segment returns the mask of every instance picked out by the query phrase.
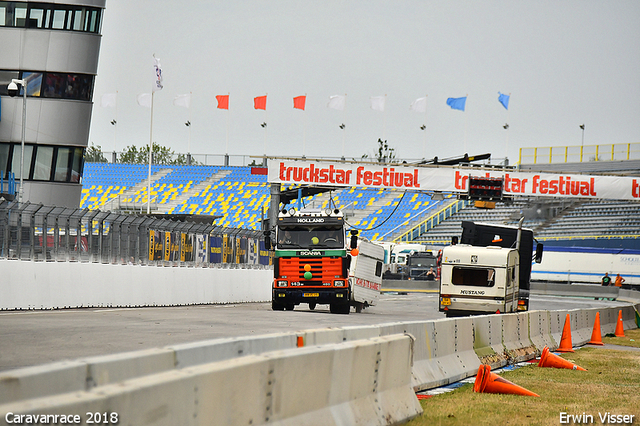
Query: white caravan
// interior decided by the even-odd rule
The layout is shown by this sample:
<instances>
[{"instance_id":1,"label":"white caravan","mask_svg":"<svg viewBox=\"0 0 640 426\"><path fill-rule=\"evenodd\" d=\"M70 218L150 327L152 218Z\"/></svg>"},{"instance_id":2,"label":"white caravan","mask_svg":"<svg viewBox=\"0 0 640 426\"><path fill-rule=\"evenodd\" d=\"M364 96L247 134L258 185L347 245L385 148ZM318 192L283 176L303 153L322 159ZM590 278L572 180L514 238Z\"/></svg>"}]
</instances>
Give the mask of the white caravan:
<instances>
[{"instance_id":1,"label":"white caravan","mask_svg":"<svg viewBox=\"0 0 640 426\"><path fill-rule=\"evenodd\" d=\"M446 316L454 316L484 313L499 313L516 312L518 308L519 280L519 265L520 259L518 250L493 246L481 247L461 244L444 247L442 258L439 310L445 312Z\"/></svg>"}]
</instances>

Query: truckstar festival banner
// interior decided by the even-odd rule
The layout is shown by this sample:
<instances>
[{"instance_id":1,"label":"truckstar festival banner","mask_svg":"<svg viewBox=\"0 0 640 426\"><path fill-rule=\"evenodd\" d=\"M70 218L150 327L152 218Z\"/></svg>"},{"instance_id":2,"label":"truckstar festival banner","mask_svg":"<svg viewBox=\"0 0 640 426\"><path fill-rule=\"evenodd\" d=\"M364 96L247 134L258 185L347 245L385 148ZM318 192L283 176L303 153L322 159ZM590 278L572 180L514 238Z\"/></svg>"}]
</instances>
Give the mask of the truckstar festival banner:
<instances>
[{"instance_id":1,"label":"truckstar festival banner","mask_svg":"<svg viewBox=\"0 0 640 426\"><path fill-rule=\"evenodd\" d=\"M354 164L308 161L289 161L270 159L268 163L268 181L272 183L295 184L302 185L351 186L421 191L436 191L460 193L468 193L468 176L504 178L504 195L510 195L628 200L640 200L640 178L627 177L548 173L491 171L443 166L431 166L413 167L400 164L381 166L366 164Z\"/></svg>"}]
</instances>

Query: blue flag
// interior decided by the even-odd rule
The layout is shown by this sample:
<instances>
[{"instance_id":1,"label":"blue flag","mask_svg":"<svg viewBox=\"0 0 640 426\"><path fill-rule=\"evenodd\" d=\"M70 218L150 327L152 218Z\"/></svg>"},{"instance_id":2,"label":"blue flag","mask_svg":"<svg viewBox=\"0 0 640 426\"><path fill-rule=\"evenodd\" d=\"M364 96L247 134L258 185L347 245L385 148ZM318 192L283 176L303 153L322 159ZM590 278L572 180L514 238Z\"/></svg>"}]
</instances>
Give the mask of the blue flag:
<instances>
[{"instance_id":1,"label":"blue flag","mask_svg":"<svg viewBox=\"0 0 640 426\"><path fill-rule=\"evenodd\" d=\"M508 106L510 97L509 95L505 95L498 92L499 93L499 97L498 99L500 103L504 106L504 108L508 110Z\"/></svg>"},{"instance_id":2,"label":"blue flag","mask_svg":"<svg viewBox=\"0 0 640 426\"><path fill-rule=\"evenodd\" d=\"M453 109L462 110L460 111L465 111L465 106L467 98L466 95L465 97L457 98L448 98L446 103Z\"/></svg>"}]
</instances>

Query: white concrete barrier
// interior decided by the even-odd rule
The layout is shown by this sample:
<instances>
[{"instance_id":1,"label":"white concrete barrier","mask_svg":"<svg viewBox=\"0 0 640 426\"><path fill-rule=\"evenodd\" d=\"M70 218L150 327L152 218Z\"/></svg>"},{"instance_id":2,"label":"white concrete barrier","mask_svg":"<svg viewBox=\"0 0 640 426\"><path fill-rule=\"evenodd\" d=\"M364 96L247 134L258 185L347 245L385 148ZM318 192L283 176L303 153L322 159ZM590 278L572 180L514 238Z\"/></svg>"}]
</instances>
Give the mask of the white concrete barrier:
<instances>
[{"instance_id":1,"label":"white concrete barrier","mask_svg":"<svg viewBox=\"0 0 640 426\"><path fill-rule=\"evenodd\" d=\"M119 424L188 425L259 425L263 424L288 425L312 424L333 425L361 424L382 425L401 423L420 414L422 410L410 385L412 340L407 335L395 335L330 345L291 349L195 366L161 373L94 388L90 390L28 400L0 406L0 416L4 422L8 413L21 414L78 414L86 423L88 413L99 413L112 419L115 413Z\"/></svg>"},{"instance_id":2,"label":"white concrete barrier","mask_svg":"<svg viewBox=\"0 0 640 426\"><path fill-rule=\"evenodd\" d=\"M508 357L506 356L503 343L502 322L502 315L484 315L471 317L473 325L474 347L475 352L480 359L482 364L490 365L493 369L506 365L508 361Z\"/></svg>"},{"instance_id":3,"label":"white concrete barrier","mask_svg":"<svg viewBox=\"0 0 640 426\"><path fill-rule=\"evenodd\" d=\"M0 310L27 309L49 309L91 307L171 306L217 303L260 302L272 300L270 284L274 271L267 269L232 269L167 267L65 262L35 262L0 259L0 274L3 284L0 288Z\"/></svg>"}]
</instances>

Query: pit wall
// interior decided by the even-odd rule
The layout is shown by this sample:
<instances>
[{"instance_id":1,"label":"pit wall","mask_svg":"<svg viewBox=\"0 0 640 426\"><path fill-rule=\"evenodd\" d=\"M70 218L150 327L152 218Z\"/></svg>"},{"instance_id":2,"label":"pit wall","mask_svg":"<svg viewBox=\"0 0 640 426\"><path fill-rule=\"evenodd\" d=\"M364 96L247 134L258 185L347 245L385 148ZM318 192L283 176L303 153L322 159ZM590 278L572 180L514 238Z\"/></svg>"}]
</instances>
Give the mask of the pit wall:
<instances>
[{"instance_id":1,"label":"pit wall","mask_svg":"<svg viewBox=\"0 0 640 426\"><path fill-rule=\"evenodd\" d=\"M191 305L217 303L262 302L271 300L271 282L274 272L269 269L237 269L151 266L69 262L42 262L7 260L0 260L0 276L2 280L0 287L0 310L29 309L53 309L87 307L123 307Z\"/></svg>"},{"instance_id":2,"label":"pit wall","mask_svg":"<svg viewBox=\"0 0 640 426\"><path fill-rule=\"evenodd\" d=\"M407 420L420 412L414 392L451 383L476 374L481 362L495 367L536 357L546 345L552 350L558 347L567 315L570 319L573 346L582 346L590 340L596 313L600 313L601 335L614 332L620 310L625 329L636 328L637 291L625 296L636 305L618 307L563 311L535 311L520 313L336 328L238 338L213 340L26 368L0 373L0 423L7 413L55 413L117 412L122 420L134 424L252 424L274 423L283 425L308 424L354 424L364 418L366 424L393 424ZM215 402L212 409L205 407L211 401Z\"/></svg>"}]
</instances>

